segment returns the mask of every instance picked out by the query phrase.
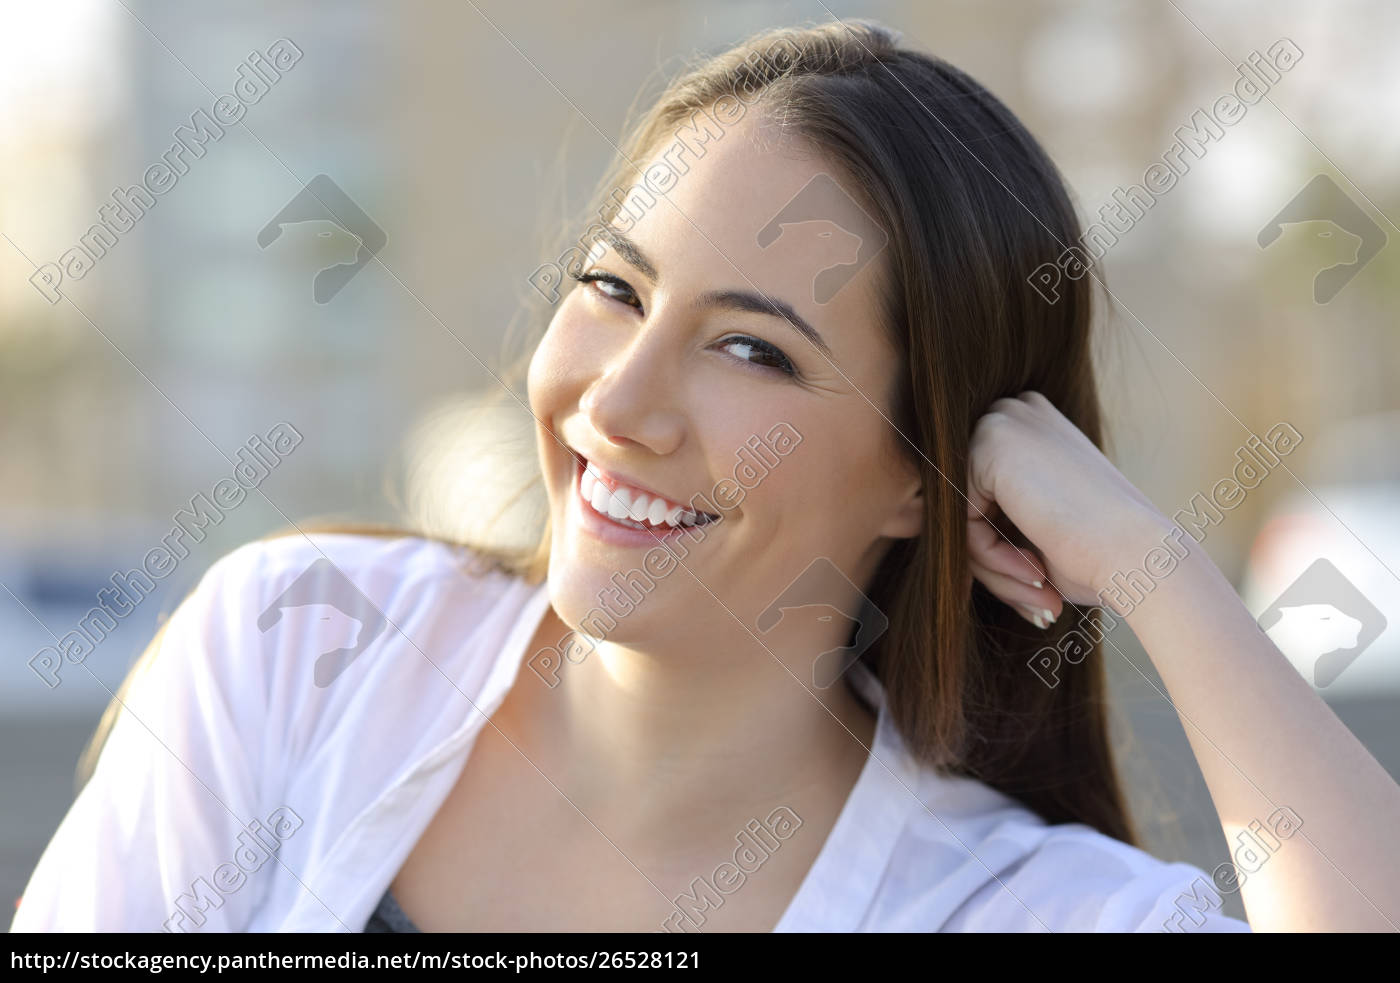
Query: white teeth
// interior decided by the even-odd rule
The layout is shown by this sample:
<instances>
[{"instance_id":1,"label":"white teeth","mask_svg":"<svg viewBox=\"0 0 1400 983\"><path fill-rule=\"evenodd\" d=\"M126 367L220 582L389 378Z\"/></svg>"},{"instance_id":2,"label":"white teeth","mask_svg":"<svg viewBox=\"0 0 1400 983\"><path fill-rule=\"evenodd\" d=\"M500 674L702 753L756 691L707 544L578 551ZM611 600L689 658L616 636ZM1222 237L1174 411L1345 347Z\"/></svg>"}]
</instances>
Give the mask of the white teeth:
<instances>
[{"instance_id":1,"label":"white teeth","mask_svg":"<svg viewBox=\"0 0 1400 983\"><path fill-rule=\"evenodd\" d=\"M672 505L664 499L624 487L610 488L585 465L579 480L579 494L594 510L621 524L645 529L644 522L649 522L652 527L668 526L673 528L694 526L701 520L700 514L680 506Z\"/></svg>"},{"instance_id":2,"label":"white teeth","mask_svg":"<svg viewBox=\"0 0 1400 983\"><path fill-rule=\"evenodd\" d=\"M647 518L654 525L660 525L664 523L666 518L668 509L664 500L655 497L651 502Z\"/></svg>"},{"instance_id":3,"label":"white teeth","mask_svg":"<svg viewBox=\"0 0 1400 983\"><path fill-rule=\"evenodd\" d=\"M608 488L601 482L596 482L591 492L590 503L594 510L606 515L609 511L609 505L610 493Z\"/></svg>"},{"instance_id":4,"label":"white teeth","mask_svg":"<svg viewBox=\"0 0 1400 983\"><path fill-rule=\"evenodd\" d=\"M615 519L630 518L629 511L631 499L631 494L626 488L618 488L613 490L609 499L607 510L610 517Z\"/></svg>"},{"instance_id":5,"label":"white teeth","mask_svg":"<svg viewBox=\"0 0 1400 983\"><path fill-rule=\"evenodd\" d=\"M638 492L630 504L628 511L628 517L637 522L641 522L647 519L652 498L646 494Z\"/></svg>"}]
</instances>

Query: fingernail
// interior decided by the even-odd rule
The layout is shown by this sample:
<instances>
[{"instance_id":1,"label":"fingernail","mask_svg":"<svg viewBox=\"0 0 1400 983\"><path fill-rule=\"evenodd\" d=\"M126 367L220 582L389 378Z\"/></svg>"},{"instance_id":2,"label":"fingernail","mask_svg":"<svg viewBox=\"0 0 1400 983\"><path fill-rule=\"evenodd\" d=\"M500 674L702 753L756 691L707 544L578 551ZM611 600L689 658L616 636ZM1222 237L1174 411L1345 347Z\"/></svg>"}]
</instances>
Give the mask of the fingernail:
<instances>
[{"instance_id":1,"label":"fingernail","mask_svg":"<svg viewBox=\"0 0 1400 983\"><path fill-rule=\"evenodd\" d=\"M1039 589L1043 587L1042 580L1035 580L1031 582L1031 586Z\"/></svg>"},{"instance_id":2,"label":"fingernail","mask_svg":"<svg viewBox=\"0 0 1400 983\"><path fill-rule=\"evenodd\" d=\"M1055 617L1049 609L1042 609L1045 620L1049 623L1053 624L1055 620Z\"/></svg>"},{"instance_id":3,"label":"fingernail","mask_svg":"<svg viewBox=\"0 0 1400 983\"><path fill-rule=\"evenodd\" d=\"M1041 616L1039 615L1034 615L1033 621L1037 628L1043 630L1046 626Z\"/></svg>"}]
</instances>

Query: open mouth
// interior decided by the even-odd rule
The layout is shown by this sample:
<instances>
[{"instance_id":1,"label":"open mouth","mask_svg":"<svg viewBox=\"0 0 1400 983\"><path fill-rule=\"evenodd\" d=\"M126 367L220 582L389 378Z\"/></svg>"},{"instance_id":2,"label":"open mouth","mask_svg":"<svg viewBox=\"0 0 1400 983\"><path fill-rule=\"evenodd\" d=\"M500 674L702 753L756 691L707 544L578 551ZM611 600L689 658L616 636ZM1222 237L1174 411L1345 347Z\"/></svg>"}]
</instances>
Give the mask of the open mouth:
<instances>
[{"instance_id":1,"label":"open mouth","mask_svg":"<svg viewBox=\"0 0 1400 983\"><path fill-rule=\"evenodd\" d=\"M618 526L661 534L684 528L709 524L721 520L719 515L697 510L647 490L630 485L603 471L599 467L576 455L578 463L576 486L583 505L602 518Z\"/></svg>"}]
</instances>

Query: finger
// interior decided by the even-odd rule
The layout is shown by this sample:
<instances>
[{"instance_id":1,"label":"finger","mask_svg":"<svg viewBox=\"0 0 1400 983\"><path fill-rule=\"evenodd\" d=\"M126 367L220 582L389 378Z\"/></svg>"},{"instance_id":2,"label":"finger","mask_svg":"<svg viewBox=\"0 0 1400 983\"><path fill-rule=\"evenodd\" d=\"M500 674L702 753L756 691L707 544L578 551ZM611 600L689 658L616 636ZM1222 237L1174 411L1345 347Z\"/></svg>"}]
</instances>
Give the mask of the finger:
<instances>
[{"instance_id":1,"label":"finger","mask_svg":"<svg viewBox=\"0 0 1400 983\"><path fill-rule=\"evenodd\" d=\"M996 509L995 495L987 476L981 473L986 457L985 448L975 433L969 448L969 458L965 497L968 502L967 514L969 519L991 517Z\"/></svg>"},{"instance_id":2,"label":"finger","mask_svg":"<svg viewBox=\"0 0 1400 983\"><path fill-rule=\"evenodd\" d=\"M1023 605L1042 616L1047 624L1053 623L1063 609L1062 600L1051 588L1036 589L1014 578L992 570L981 564L975 562L970 564L973 576L985 586L992 594L1005 603L1018 606Z\"/></svg>"},{"instance_id":3,"label":"finger","mask_svg":"<svg viewBox=\"0 0 1400 983\"><path fill-rule=\"evenodd\" d=\"M971 559L994 571L1014 578L1026 584L1039 588L1044 586L1047 574L1041 561L1032 549L1014 545L1002 537L989 521L982 520L968 522L968 546Z\"/></svg>"},{"instance_id":4,"label":"finger","mask_svg":"<svg viewBox=\"0 0 1400 983\"><path fill-rule=\"evenodd\" d=\"M989 494L978 486L970 475L967 487L966 495L968 502L967 515L969 519L984 519L994 514L995 504Z\"/></svg>"},{"instance_id":5,"label":"finger","mask_svg":"<svg viewBox=\"0 0 1400 983\"><path fill-rule=\"evenodd\" d=\"M1054 622L1047 622L1044 617L1044 610L1024 605L1014 605L1025 619L1039 629L1043 630L1048 628Z\"/></svg>"}]
</instances>

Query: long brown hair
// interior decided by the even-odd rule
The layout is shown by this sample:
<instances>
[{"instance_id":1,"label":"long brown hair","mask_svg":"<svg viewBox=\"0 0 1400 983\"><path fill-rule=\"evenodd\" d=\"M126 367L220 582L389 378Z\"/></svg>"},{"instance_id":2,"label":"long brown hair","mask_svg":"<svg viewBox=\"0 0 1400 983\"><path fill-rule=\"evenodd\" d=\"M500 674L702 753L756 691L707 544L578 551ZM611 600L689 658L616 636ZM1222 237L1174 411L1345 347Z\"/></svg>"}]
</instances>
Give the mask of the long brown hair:
<instances>
[{"instance_id":1,"label":"long brown hair","mask_svg":"<svg viewBox=\"0 0 1400 983\"><path fill-rule=\"evenodd\" d=\"M981 85L939 58L900 46L898 34L869 20L766 31L683 72L635 122L578 224L558 239L565 246L585 222L614 219L623 203L612 190L631 187L651 153L724 99L732 111L734 96L813 147L852 184L888 236L883 321L903 365L893 405L900 446L922 474L926 505L923 533L893 545L866 591L891 624L866 657L886 688L892 719L916 756L931 765L976 778L1024 803L1050 823L1079 821L1126 842L1136 842L1109 746L1102 653L1098 645L1052 689L1027 666L1032 654L1061 634L1077 630L1094 609L1068 609L1049 634L1036 632L970 577L966 535L966 480L970 437L977 420L997 398L1039 390L1096 445L1103 446L1100 405L1091 354L1090 277L1066 279L1056 303L1048 303L1028 285L1032 270L1079 240L1080 227L1058 171L1018 119ZM538 551L498 557L502 567L533 580L541 577L550 539L547 524ZM1000 515L996 525L1024 547L1025 539ZM104 736L100 729L84 758L90 768Z\"/></svg>"}]
</instances>

